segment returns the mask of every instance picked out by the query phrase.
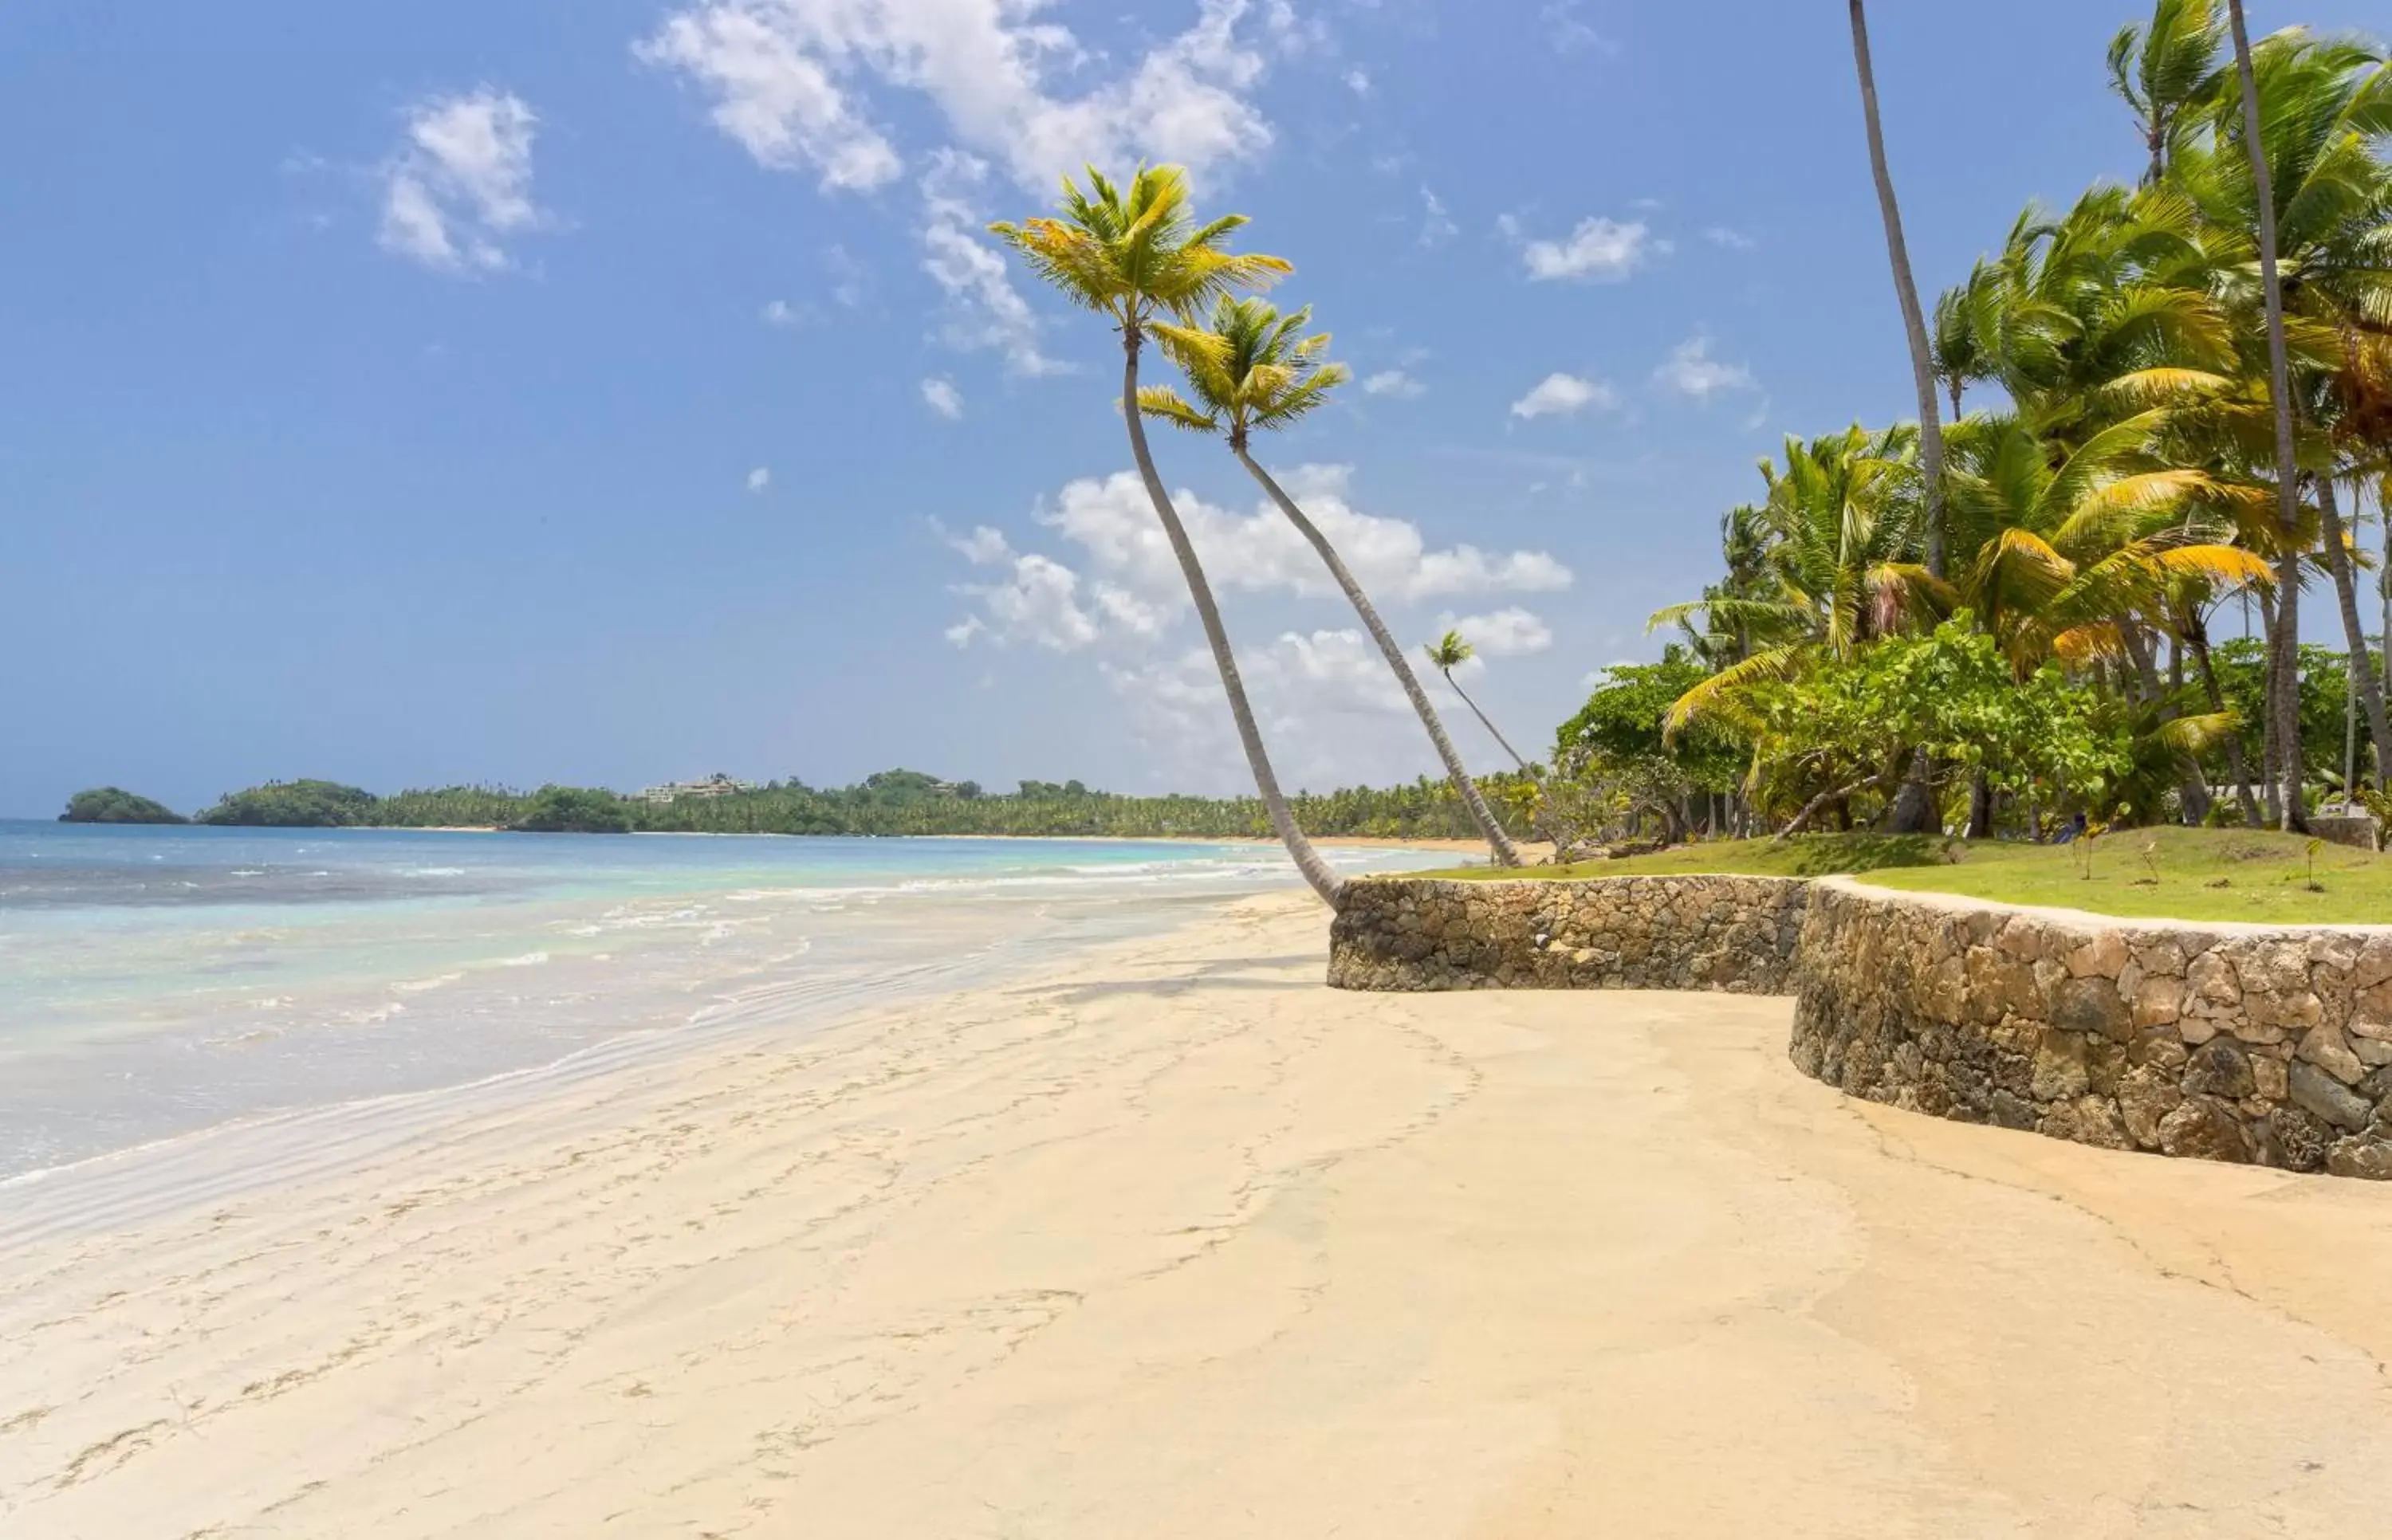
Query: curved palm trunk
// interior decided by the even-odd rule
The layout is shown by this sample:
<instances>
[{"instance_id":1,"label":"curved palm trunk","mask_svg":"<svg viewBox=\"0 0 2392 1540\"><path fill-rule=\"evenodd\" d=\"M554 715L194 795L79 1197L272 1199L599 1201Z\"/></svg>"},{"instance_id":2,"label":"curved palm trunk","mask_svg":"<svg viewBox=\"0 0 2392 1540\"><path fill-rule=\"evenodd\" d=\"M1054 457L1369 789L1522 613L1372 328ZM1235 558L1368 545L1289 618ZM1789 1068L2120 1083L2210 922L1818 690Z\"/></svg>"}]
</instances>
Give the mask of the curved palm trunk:
<instances>
[{"instance_id":1,"label":"curved palm trunk","mask_svg":"<svg viewBox=\"0 0 2392 1540\"><path fill-rule=\"evenodd\" d=\"M1514 748L1486 715L1454 679L1450 669L1440 669L1448 683L1520 770L1525 773L1529 770L1528 762Z\"/></svg>"},{"instance_id":2,"label":"curved palm trunk","mask_svg":"<svg viewBox=\"0 0 2392 1540\"><path fill-rule=\"evenodd\" d=\"M1190 542L1155 468L1137 406L1138 365L1142 336L1134 324L1124 328L1124 413L1138 470L1186 579L1227 695L1242 744L1269 821L1307 883L1333 909L1341 907L1343 885L1298 826L1268 758L1214 595Z\"/></svg>"},{"instance_id":3,"label":"curved palm trunk","mask_svg":"<svg viewBox=\"0 0 2392 1540\"><path fill-rule=\"evenodd\" d=\"M1459 796L1487 839L1499 864L1512 868L1522 864L1521 857L1477 788L1407 659L1403 649L1393 638L1367 595L1329 540L1242 445L1232 444L1233 453L1323 561L1385 658L1425 730Z\"/></svg>"},{"instance_id":4,"label":"curved palm trunk","mask_svg":"<svg viewBox=\"0 0 2392 1540\"><path fill-rule=\"evenodd\" d=\"M2277 770L2283 783L2281 816L2283 830L2307 832L2302 798L2297 673L2297 552L2291 542L2298 523L2297 467L2279 263L2277 221L2242 0L2229 0L2229 12L2238 77L2246 149L2254 175L2275 431L2279 488L2279 519L2286 548L2280 578L2279 624L2271 639L2270 705Z\"/></svg>"},{"instance_id":5,"label":"curved palm trunk","mask_svg":"<svg viewBox=\"0 0 2392 1540\"><path fill-rule=\"evenodd\" d=\"M2382 684L2370 662L2368 642L2360 615L2351 560L2344 542L2344 528L2333 483L2330 477L2320 481L2320 500L2323 537L2349 651L2347 662L2353 686L2365 715L2380 776L2392 765L2392 726L2388 726Z\"/></svg>"},{"instance_id":6,"label":"curved palm trunk","mask_svg":"<svg viewBox=\"0 0 2392 1540\"><path fill-rule=\"evenodd\" d=\"M1866 28L1864 0L1849 0L1850 19L1874 179L1886 237L1892 274L1910 349L1920 416L1920 459L1926 492L1927 525L1926 564L1933 576L1944 576L1944 452L1931 350L1908 255L1897 201L1886 157Z\"/></svg>"}]
</instances>

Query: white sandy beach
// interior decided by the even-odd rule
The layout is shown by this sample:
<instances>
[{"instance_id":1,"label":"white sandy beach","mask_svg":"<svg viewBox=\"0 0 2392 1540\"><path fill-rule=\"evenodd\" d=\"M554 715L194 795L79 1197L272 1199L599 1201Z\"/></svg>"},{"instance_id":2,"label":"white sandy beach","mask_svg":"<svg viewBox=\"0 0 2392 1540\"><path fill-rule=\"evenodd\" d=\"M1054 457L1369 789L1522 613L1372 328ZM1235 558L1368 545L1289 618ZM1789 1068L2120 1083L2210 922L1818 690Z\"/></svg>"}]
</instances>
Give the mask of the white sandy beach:
<instances>
[{"instance_id":1,"label":"white sandy beach","mask_svg":"<svg viewBox=\"0 0 2392 1540\"><path fill-rule=\"evenodd\" d=\"M2392 1520L2392 1187L2105 1152L1853 1105L1786 1064L1788 1001L1636 994L1346 995L1320 988L1323 918L1306 900L1247 899L1167 938L1085 954L1042 977L566 1086L541 1101L121 1233L16 1244L0 1278L0 1534L34 1540L470 1536L1146 1537L2383 1535Z\"/></svg>"}]
</instances>

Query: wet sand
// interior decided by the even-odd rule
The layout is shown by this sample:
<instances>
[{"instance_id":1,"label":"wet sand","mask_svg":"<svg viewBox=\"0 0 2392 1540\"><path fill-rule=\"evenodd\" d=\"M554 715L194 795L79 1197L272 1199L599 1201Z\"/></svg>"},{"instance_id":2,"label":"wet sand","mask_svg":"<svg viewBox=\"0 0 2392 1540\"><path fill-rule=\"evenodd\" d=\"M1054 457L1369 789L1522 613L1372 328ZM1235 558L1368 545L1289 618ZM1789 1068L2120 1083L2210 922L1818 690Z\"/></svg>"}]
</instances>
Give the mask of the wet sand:
<instances>
[{"instance_id":1,"label":"wet sand","mask_svg":"<svg viewBox=\"0 0 2392 1540\"><path fill-rule=\"evenodd\" d=\"M1165 939L1083 954L1039 977L588 1081L259 1193L111 1233L14 1246L0 1275L0 1534L56 1540L218 1536L2367 1536L2392 1520L2392 1187L2117 1154L1854 1105L1786 1064L1788 1001L1653 994L1347 995L1320 989L1320 912L1278 896L1236 903Z\"/></svg>"}]
</instances>

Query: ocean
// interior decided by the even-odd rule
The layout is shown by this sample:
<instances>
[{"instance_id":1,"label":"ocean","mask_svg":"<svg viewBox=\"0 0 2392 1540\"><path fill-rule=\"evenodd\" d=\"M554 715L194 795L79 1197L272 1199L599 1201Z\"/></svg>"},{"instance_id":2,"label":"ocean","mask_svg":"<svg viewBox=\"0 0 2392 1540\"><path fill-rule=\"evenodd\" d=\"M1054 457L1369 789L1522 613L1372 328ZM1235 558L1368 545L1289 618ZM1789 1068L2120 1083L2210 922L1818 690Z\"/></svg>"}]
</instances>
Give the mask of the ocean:
<instances>
[{"instance_id":1,"label":"ocean","mask_svg":"<svg viewBox=\"0 0 2392 1540\"><path fill-rule=\"evenodd\" d=\"M963 987L1086 943L1162 931L1200 904L1297 885L1277 847L1182 843L566 835L83 826L0 820L0 1198L60 1168L224 1125L312 1118L402 1098L436 1105L438 1094L716 1041L760 1022L845 1012L921 991ZM1454 857L1351 848L1328 852L1345 870L1449 864Z\"/></svg>"}]
</instances>

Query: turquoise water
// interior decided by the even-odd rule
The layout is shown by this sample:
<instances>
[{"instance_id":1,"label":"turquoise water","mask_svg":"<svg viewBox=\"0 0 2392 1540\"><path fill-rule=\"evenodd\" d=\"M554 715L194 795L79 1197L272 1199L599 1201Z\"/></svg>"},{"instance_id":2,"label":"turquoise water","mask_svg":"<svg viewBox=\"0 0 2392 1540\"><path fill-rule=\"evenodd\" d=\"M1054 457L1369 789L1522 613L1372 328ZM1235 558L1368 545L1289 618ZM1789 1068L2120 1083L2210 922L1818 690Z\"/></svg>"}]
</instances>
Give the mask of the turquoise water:
<instances>
[{"instance_id":1,"label":"turquoise water","mask_svg":"<svg viewBox=\"0 0 2392 1540\"><path fill-rule=\"evenodd\" d=\"M956 986L1079 943L1163 929L1201 903L1294 884L1276 848L1166 843L496 835L413 832L111 828L0 821L0 1181L233 1121L473 1083L560 1061L630 1036L669 1043L744 1021L850 1008L926 989ZM1345 867L1403 865L1423 858L1334 851Z\"/></svg>"}]
</instances>

